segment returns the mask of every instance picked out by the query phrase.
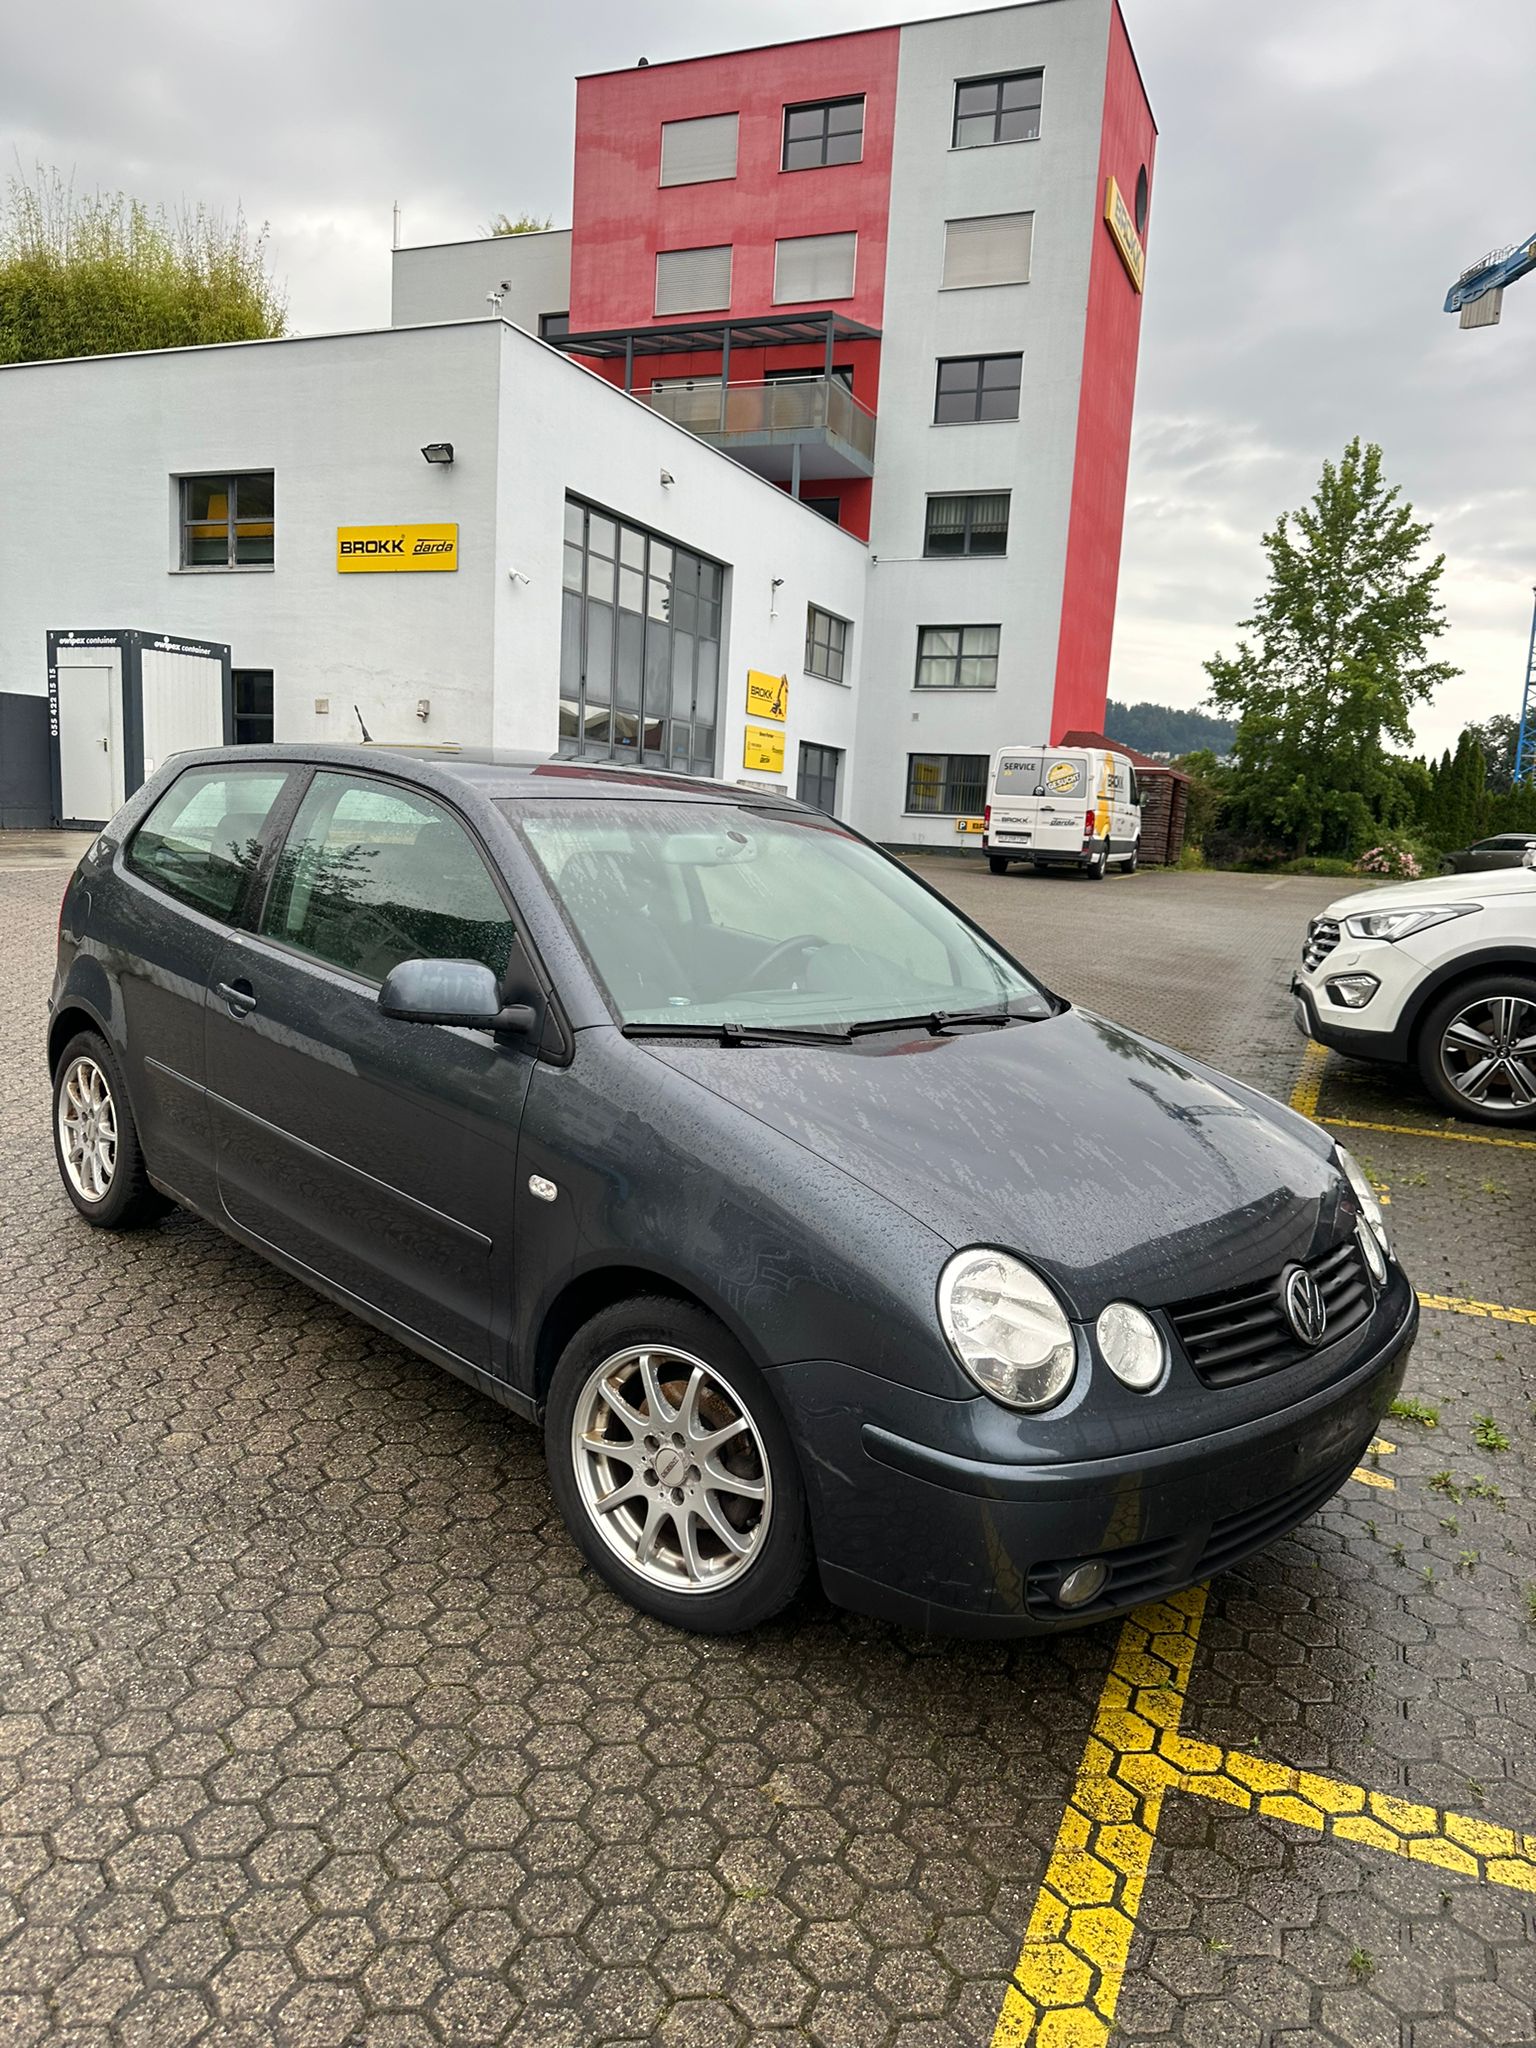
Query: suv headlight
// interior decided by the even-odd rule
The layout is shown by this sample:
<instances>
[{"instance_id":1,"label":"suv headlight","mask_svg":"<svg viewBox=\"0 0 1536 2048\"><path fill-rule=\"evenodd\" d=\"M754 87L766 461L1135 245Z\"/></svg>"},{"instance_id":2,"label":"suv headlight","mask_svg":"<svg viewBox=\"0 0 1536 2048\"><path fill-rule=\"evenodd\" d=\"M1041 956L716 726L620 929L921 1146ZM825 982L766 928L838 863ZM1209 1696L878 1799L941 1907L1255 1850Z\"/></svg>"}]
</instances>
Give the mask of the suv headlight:
<instances>
[{"instance_id":1,"label":"suv headlight","mask_svg":"<svg viewBox=\"0 0 1536 2048\"><path fill-rule=\"evenodd\" d=\"M1343 1145L1335 1145L1336 1161L1355 1195L1361 1209L1362 1217L1384 1254L1390 1252L1390 1241L1384 1216L1379 1201L1364 1171L1349 1151Z\"/></svg>"},{"instance_id":2,"label":"suv headlight","mask_svg":"<svg viewBox=\"0 0 1536 2048\"><path fill-rule=\"evenodd\" d=\"M1361 913L1346 917L1342 922L1344 930L1350 937L1394 942L1446 921L1481 910L1480 904L1459 904L1455 905L1428 905L1420 907Z\"/></svg>"},{"instance_id":3,"label":"suv headlight","mask_svg":"<svg viewBox=\"0 0 1536 2048\"><path fill-rule=\"evenodd\" d=\"M944 1268L938 1287L938 1311L942 1329L959 1363L986 1395L1018 1410L1037 1410L1057 1402L1069 1388L1077 1366L1074 1332L1056 1296L1043 1278L1017 1258L1000 1250L976 1248L957 1253Z\"/></svg>"}]
</instances>

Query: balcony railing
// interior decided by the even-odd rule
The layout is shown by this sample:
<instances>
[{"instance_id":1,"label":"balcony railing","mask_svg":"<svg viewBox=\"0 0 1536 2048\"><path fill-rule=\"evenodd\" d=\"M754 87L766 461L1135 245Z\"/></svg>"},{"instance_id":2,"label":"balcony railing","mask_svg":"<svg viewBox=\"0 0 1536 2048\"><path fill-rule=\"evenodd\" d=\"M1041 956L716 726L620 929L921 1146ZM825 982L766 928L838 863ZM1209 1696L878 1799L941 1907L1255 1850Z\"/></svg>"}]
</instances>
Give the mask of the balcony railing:
<instances>
[{"instance_id":1,"label":"balcony railing","mask_svg":"<svg viewBox=\"0 0 1536 2048\"><path fill-rule=\"evenodd\" d=\"M808 374L791 378L736 382L724 386L717 380L701 379L684 384L669 384L633 394L668 419L750 462L750 449L799 444L807 452L819 443L831 451L847 451L849 472L870 474L873 464L876 418L836 377ZM823 465L805 456L803 474L829 473Z\"/></svg>"}]
</instances>

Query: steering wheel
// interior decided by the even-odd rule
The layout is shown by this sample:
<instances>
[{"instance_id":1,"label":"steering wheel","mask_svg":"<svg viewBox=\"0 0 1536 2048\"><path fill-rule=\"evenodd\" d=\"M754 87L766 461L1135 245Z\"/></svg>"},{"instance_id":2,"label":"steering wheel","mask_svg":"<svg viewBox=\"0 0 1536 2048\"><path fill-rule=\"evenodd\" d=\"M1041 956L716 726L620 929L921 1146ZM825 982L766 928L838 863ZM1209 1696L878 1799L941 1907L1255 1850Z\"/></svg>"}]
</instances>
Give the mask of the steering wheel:
<instances>
[{"instance_id":1,"label":"steering wheel","mask_svg":"<svg viewBox=\"0 0 1536 2048\"><path fill-rule=\"evenodd\" d=\"M771 972L796 955L823 946L826 942L817 935L803 934L785 939L772 947L749 973L742 985L741 993L751 991L763 983Z\"/></svg>"}]
</instances>

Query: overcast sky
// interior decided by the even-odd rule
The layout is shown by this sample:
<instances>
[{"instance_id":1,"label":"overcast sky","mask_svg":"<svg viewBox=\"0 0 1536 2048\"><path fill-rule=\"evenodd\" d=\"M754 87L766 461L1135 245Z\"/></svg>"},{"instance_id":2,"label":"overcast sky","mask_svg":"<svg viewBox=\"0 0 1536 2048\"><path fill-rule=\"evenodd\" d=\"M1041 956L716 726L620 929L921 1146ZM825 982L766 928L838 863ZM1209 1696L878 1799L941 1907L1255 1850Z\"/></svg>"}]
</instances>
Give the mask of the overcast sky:
<instances>
[{"instance_id":1,"label":"overcast sky","mask_svg":"<svg viewBox=\"0 0 1536 2048\"><path fill-rule=\"evenodd\" d=\"M1463 333L1439 308L1451 279L1478 254L1536 230L1536 151L1528 91L1536 66L1536 0L1124 0L1160 132L1112 693L1193 706L1204 696L1203 656L1227 645L1263 578L1258 536L1277 511L1306 497L1322 461L1356 432L1383 443L1389 475L1434 522L1453 629L1441 650L1465 670L1421 720L1420 739L1438 749L1469 719L1517 709L1536 566L1536 276L1510 291L1500 327ZM472 236L499 209L568 218L575 73L903 19L915 10L884 0L590 0L567 8L520 0L268 0L259 8L188 8L179 0L78 0L68 9L7 9L0 66L0 140L22 165L56 164L82 187L124 188L149 201L202 199L271 224L271 252L298 332L388 323L391 202L400 199L408 243Z\"/></svg>"}]
</instances>

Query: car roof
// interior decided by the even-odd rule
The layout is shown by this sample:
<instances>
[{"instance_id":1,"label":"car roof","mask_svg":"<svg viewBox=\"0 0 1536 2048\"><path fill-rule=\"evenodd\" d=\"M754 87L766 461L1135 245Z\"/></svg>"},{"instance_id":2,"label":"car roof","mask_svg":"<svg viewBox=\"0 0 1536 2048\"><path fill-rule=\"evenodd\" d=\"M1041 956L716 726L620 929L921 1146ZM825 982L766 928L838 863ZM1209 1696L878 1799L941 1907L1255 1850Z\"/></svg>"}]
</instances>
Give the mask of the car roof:
<instances>
[{"instance_id":1,"label":"car roof","mask_svg":"<svg viewBox=\"0 0 1536 2048\"><path fill-rule=\"evenodd\" d=\"M247 745L182 754L183 764L237 758L242 764L260 761L398 773L418 769L423 785L441 788L444 780L461 783L480 797L489 799L648 800L765 805L798 810L806 808L777 790L758 784L738 784L669 772L637 764L596 762L517 750L369 741L352 743Z\"/></svg>"}]
</instances>

